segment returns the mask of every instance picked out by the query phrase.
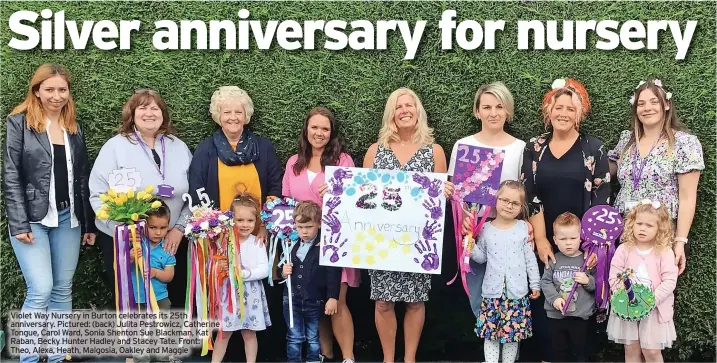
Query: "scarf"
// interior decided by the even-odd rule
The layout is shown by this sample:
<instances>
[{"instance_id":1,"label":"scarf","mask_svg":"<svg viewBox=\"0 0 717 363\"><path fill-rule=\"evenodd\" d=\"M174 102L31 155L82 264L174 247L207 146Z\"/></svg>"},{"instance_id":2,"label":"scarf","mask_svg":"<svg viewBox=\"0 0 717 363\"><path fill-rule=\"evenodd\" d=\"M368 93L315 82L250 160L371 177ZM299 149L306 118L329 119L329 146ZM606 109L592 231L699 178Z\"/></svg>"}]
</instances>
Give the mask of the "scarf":
<instances>
[{"instance_id":1,"label":"scarf","mask_svg":"<svg viewBox=\"0 0 717 363\"><path fill-rule=\"evenodd\" d=\"M235 150L233 149L226 136L220 128L212 136L213 143L217 151L219 159L227 166L245 165L247 164L254 163L259 158L258 149L253 133L246 129L244 129Z\"/></svg>"}]
</instances>

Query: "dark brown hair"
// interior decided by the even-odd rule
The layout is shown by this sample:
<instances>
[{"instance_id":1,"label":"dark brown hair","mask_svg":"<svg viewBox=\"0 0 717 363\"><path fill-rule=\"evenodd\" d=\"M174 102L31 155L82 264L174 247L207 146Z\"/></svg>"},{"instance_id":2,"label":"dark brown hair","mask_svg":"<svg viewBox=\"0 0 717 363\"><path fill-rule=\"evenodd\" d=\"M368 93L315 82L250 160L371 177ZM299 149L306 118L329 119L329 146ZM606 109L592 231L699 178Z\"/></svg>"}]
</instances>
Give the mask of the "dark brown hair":
<instances>
[{"instance_id":1,"label":"dark brown hair","mask_svg":"<svg viewBox=\"0 0 717 363\"><path fill-rule=\"evenodd\" d=\"M305 118L302 131L299 137L299 145L298 158L293 167L293 173L297 176L307 167L312 156L312 146L308 139L308 131L309 119L316 115L321 115L329 119L330 127L330 135L329 140L325 146L320 160L322 171L325 169L325 166L337 165L344 150L344 145L339 133L338 123L333 113L327 107L315 107L309 112Z\"/></svg>"},{"instance_id":2,"label":"dark brown hair","mask_svg":"<svg viewBox=\"0 0 717 363\"><path fill-rule=\"evenodd\" d=\"M294 210L293 214L295 222L302 223L315 222L320 223L321 219L321 207L313 201L304 201L299 203L298 203Z\"/></svg>"},{"instance_id":3,"label":"dark brown hair","mask_svg":"<svg viewBox=\"0 0 717 363\"><path fill-rule=\"evenodd\" d=\"M163 200L156 198L151 201L153 202L158 201L162 204L155 210L151 210L146 213L149 220L150 217L155 217L171 219L171 212L169 208Z\"/></svg>"},{"instance_id":4,"label":"dark brown hair","mask_svg":"<svg viewBox=\"0 0 717 363\"><path fill-rule=\"evenodd\" d=\"M156 91L148 89L141 89L134 92L134 93L124 105L122 111L122 124L119 130L119 133L124 136L129 138L130 135L134 135L134 114L137 108L141 106L146 106L154 102L155 102L160 109L162 113L163 120L162 124L158 130L157 135L162 134L170 136L176 134L176 131L171 124L170 117L166 103L160 95Z\"/></svg>"}]
</instances>

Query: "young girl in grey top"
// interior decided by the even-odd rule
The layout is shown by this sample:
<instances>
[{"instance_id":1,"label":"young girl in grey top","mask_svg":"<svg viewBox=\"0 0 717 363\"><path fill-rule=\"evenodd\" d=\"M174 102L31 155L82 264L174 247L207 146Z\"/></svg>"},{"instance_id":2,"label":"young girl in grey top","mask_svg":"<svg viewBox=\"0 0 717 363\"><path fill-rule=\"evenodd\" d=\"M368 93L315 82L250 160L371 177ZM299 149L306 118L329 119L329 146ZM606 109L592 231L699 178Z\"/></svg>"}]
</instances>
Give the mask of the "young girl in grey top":
<instances>
[{"instance_id":1,"label":"young girl in grey top","mask_svg":"<svg viewBox=\"0 0 717 363\"><path fill-rule=\"evenodd\" d=\"M518 351L518 341L529 338L532 334L528 293L531 300L540 297L540 279L536 257L528 243L529 235L528 223L517 218L525 215L526 203L525 190L520 182L509 180L502 182L497 194L496 219L485 224L482 228L475 247L472 252L472 259L479 263L487 263L486 271L482 286L482 301L475 331L478 336L485 339L484 349L486 362L498 362L501 344L503 345L503 362L514 362Z\"/></svg>"}]
</instances>

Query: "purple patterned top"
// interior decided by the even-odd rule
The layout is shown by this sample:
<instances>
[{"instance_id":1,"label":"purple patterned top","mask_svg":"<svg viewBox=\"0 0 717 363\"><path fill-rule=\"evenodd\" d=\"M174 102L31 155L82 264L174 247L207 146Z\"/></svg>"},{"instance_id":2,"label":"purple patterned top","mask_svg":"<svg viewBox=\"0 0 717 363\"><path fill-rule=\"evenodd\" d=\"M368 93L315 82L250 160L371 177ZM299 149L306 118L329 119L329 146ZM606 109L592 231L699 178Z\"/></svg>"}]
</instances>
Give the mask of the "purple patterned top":
<instances>
[{"instance_id":1,"label":"purple patterned top","mask_svg":"<svg viewBox=\"0 0 717 363\"><path fill-rule=\"evenodd\" d=\"M631 131L627 130L622 132L618 143L614 149L608 152L608 158L618 164L617 177L621 187L614 204L622 214L627 213L626 202L639 201L646 198L659 201L666 205L672 219L677 219L678 203L678 190L677 175L694 171L700 171L705 168L701 143L696 136L681 131L675 132L675 143L672 151L668 153L668 142L663 142L655 147L645 165L636 191L634 190L632 178L633 165L636 157L638 166L642 161L639 154L635 154L633 145L629 150L624 150L631 136Z\"/></svg>"}]
</instances>

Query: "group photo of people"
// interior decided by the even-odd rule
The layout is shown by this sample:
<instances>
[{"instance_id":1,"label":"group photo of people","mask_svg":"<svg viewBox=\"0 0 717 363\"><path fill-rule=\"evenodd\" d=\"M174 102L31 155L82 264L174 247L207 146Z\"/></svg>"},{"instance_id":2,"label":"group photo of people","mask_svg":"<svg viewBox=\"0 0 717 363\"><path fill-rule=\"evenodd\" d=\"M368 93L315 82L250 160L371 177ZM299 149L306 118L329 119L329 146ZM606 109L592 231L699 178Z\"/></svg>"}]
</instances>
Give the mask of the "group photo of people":
<instances>
[{"instance_id":1,"label":"group photo of people","mask_svg":"<svg viewBox=\"0 0 717 363\"><path fill-rule=\"evenodd\" d=\"M31 75L25 98L7 115L3 164L3 193L10 243L27 287L22 312L73 310L73 282L82 245L98 246L103 264L100 278L117 301L116 221L108 217L105 203L119 185L151 198L152 209L143 218L142 247L133 247L129 254L132 265L149 256L145 278L151 279L152 299L135 282L133 302L165 310L185 308L191 276L192 241L187 238L188 223L200 201L188 202L184 195L204 195L212 206L232 217L238 252L216 257L207 273L222 286L214 302L221 320L206 361L222 362L230 350L242 350L246 362L255 362L260 351L267 349L256 334L269 329L285 329L285 341L271 343L285 347L288 362L367 361L354 355L356 321L372 319L379 339L383 362L417 362L422 333L432 327L425 323L430 292L435 286L432 274L330 266L320 263L327 237L321 227L327 214L323 203L330 195L328 166L446 174L441 196L456 210L444 217L468 243L464 247L470 272L465 274L465 300L449 309L472 309L475 361L498 362L530 361L567 362L595 360L597 334L605 334L610 342L623 348L625 362L662 362L664 349L672 348L678 338L675 323L675 289L690 263L687 246L696 209L698 185L706 163L701 142L681 119L672 97L680 92L656 77L636 74L634 93L623 103L630 113L629 128L620 132L617 143L605 143L604 135L587 133L582 126L592 110L590 85L573 78L556 79L540 96L543 128L534 130L534 137L524 141L511 134L509 124L516 122L516 100L505 83L496 80L476 87L470 110L476 121L474 134L457 135L453 148L446 150L437 142L419 90L400 87L387 95L375 141L358 153L363 159L351 158L338 118L328 104L306 109L294 152L285 162L277 154L274 138L251 131L256 104L242 85L220 85L206 100L207 120L215 130L190 149L170 117L170 107L158 90L140 87L129 94L117 120L115 136L105 140L94 158L87 149L86 121L77 117L82 100L73 98L73 77L64 65L44 63ZM495 150L503 156L494 205L487 206L462 200L457 171L463 146ZM281 262L270 249L273 232L260 217L265 204L279 199L296 201L292 216L296 240ZM608 243L608 255L587 247L587 211L608 207L620 222L621 236ZM374 316L358 316L349 309L349 291L363 285L369 288ZM646 309L640 316L628 316L609 300L622 293L634 306ZM115 357L119 361L180 361L187 358L137 356ZM22 354L19 361L31 363L44 358L37 354ZM72 358L56 353L46 357L52 363ZM456 250L444 250L442 260L455 259ZM403 339L402 357L397 355L397 332ZM242 286L232 283L235 270Z\"/></svg>"}]
</instances>

